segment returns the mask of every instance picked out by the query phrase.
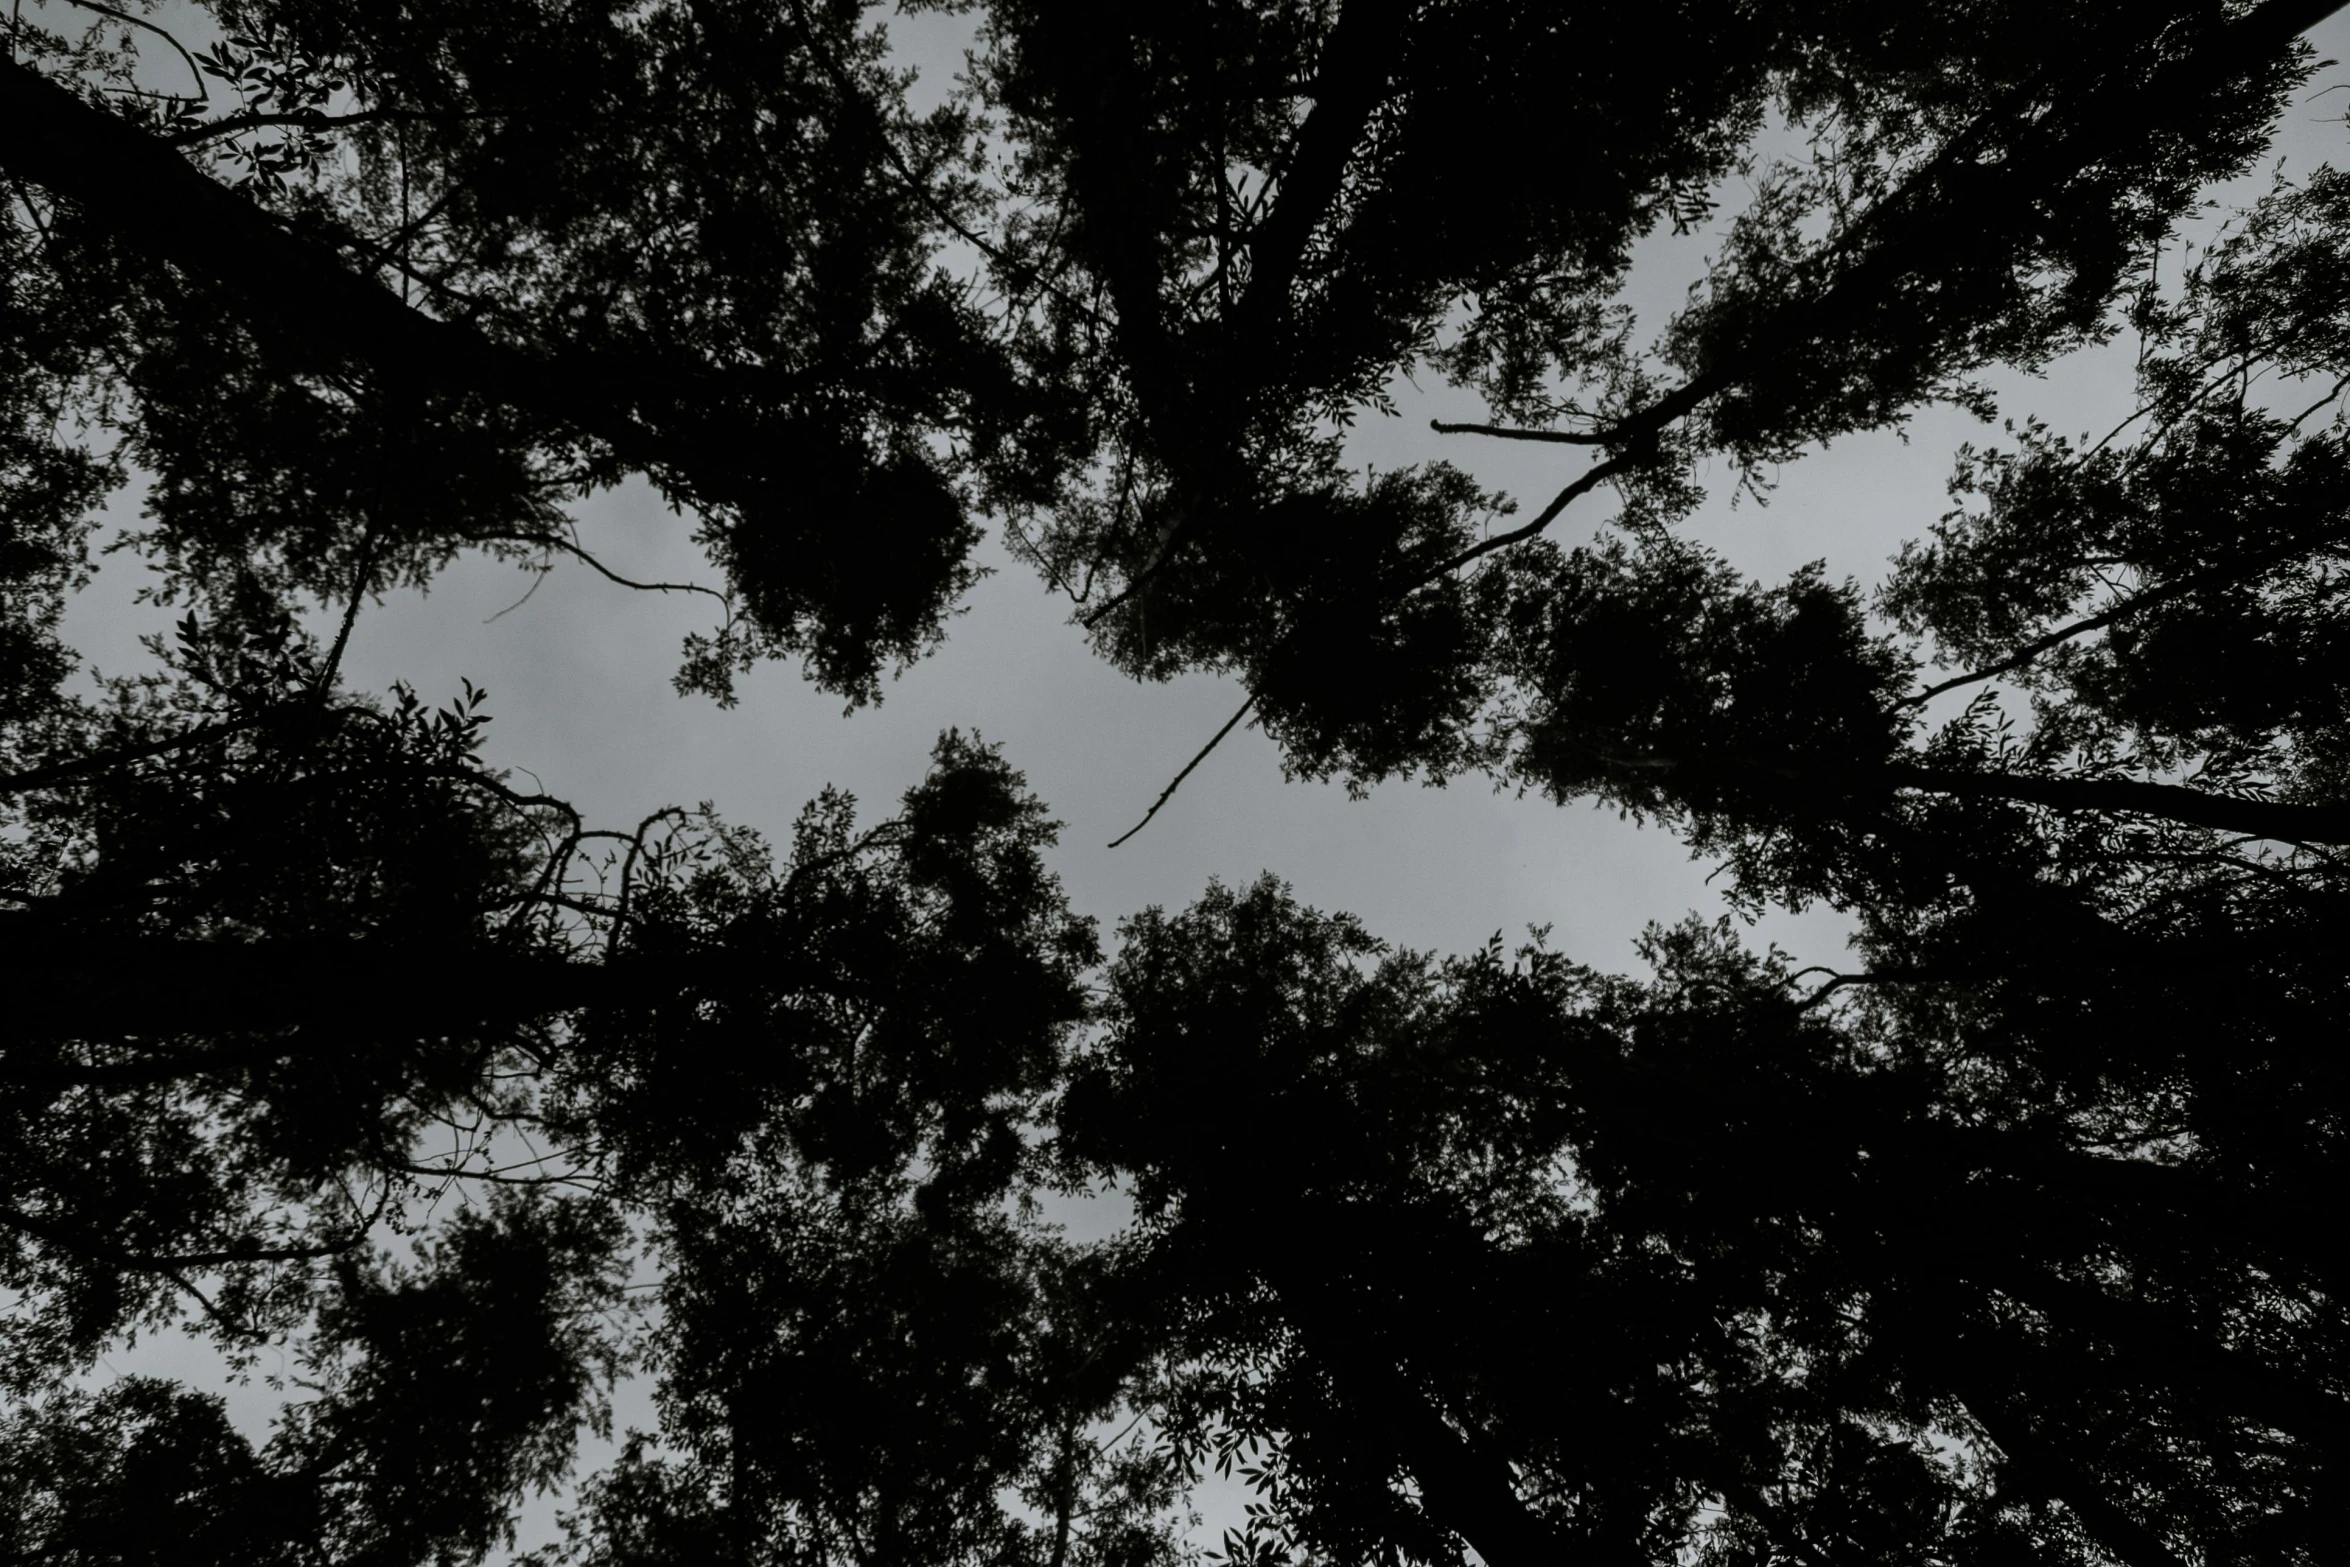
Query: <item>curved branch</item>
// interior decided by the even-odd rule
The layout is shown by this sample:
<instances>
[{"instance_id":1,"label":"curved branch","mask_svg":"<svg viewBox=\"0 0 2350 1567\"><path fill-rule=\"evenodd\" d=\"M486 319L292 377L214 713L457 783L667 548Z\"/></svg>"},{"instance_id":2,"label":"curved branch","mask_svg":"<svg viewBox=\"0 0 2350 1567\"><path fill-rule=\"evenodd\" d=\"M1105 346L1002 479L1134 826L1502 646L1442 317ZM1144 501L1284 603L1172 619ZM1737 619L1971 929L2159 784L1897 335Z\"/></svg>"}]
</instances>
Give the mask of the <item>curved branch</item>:
<instances>
[{"instance_id":1,"label":"curved branch","mask_svg":"<svg viewBox=\"0 0 2350 1567\"><path fill-rule=\"evenodd\" d=\"M1955 977L1947 972L1915 970L1876 970L1848 973L1815 968L1802 971L1790 978L1790 982L1812 972L1829 973L1829 979L1801 1000L1794 1009L1799 1013L1808 1012L1846 986L1932 982Z\"/></svg>"},{"instance_id":2,"label":"curved branch","mask_svg":"<svg viewBox=\"0 0 2350 1567\"><path fill-rule=\"evenodd\" d=\"M69 4L149 31L164 39L186 63L199 92L193 99L178 95L171 95L179 102L210 103L203 73L197 62L171 32L151 21L93 0L68 0Z\"/></svg>"},{"instance_id":3,"label":"curved branch","mask_svg":"<svg viewBox=\"0 0 2350 1567\"><path fill-rule=\"evenodd\" d=\"M690 583L644 582L625 577L608 568L595 556L577 543L549 536L542 541L547 547L560 550L574 557L611 582L632 590L660 592L683 592L710 597L731 608L732 601L726 593L700 584Z\"/></svg>"},{"instance_id":4,"label":"curved branch","mask_svg":"<svg viewBox=\"0 0 2350 1567\"><path fill-rule=\"evenodd\" d=\"M1572 502L1599 485L1634 468L1643 457L1640 453L1626 452L1595 464L1566 486L1529 523L1490 538L1457 553L1410 585L1425 586L1480 558L1515 545L1542 533Z\"/></svg>"}]
</instances>

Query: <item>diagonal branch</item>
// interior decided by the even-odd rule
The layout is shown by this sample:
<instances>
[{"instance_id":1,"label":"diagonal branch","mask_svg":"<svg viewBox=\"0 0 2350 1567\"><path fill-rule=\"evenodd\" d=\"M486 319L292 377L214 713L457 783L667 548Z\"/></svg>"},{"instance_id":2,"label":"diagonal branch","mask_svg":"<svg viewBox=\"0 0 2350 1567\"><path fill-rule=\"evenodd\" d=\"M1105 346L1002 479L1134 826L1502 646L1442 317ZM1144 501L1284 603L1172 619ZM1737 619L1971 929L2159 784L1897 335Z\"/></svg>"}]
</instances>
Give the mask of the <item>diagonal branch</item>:
<instances>
[{"instance_id":1,"label":"diagonal branch","mask_svg":"<svg viewBox=\"0 0 2350 1567\"><path fill-rule=\"evenodd\" d=\"M2039 1440L2005 1399L1992 1392L1978 1375L1959 1390L1962 1403L1991 1439L2026 1476L2064 1502L2098 1543L2129 1567L2187 1567L2158 1536L2111 1499L2092 1476L2073 1463L2056 1445ZM1972 1346L1963 1346L1961 1359L1973 1359Z\"/></svg>"},{"instance_id":2,"label":"diagonal branch","mask_svg":"<svg viewBox=\"0 0 2350 1567\"><path fill-rule=\"evenodd\" d=\"M1153 819L1186 779L1241 722L1256 704L1256 698L1253 692L1207 743L1174 777L1138 823L1107 846L1114 849L1138 834Z\"/></svg>"},{"instance_id":3,"label":"diagonal branch","mask_svg":"<svg viewBox=\"0 0 2350 1567\"><path fill-rule=\"evenodd\" d=\"M2133 815L2239 834L2252 839L2298 844L2350 843L2350 805L2292 803L2220 794L2179 785L2118 778L2054 777L2012 773L1979 773L1893 761L1875 766L1731 753L1696 758L1656 754L1600 753L1601 765L1617 773L1648 777L1677 776L1702 784L1759 786L1797 797L1805 810L1834 812L1859 799L1879 799L1903 790L1965 798L2006 800L2064 811Z\"/></svg>"},{"instance_id":4,"label":"diagonal branch","mask_svg":"<svg viewBox=\"0 0 2350 1567\"><path fill-rule=\"evenodd\" d=\"M1631 470L1645 457L1643 452L1626 452L1593 465L1559 491L1535 518L1520 527L1495 535L1455 554L1412 584L1414 588L1440 579L1480 558L1508 548L1542 533L1572 502L1602 484Z\"/></svg>"},{"instance_id":5,"label":"diagonal branch","mask_svg":"<svg viewBox=\"0 0 2350 1567\"><path fill-rule=\"evenodd\" d=\"M2225 571L2178 579L2132 596L2102 612L2068 624L2028 642L2009 655L1983 667L1924 688L1895 704L1896 709L1919 705L1950 690L1985 681L2028 665L2041 655L2077 637L2103 628L2141 611L2203 589L2228 586L2255 578L2302 553L2338 540L2344 535L2338 526L2254 556Z\"/></svg>"},{"instance_id":6,"label":"diagonal branch","mask_svg":"<svg viewBox=\"0 0 2350 1567\"><path fill-rule=\"evenodd\" d=\"M0 776L0 796L81 782L108 769L186 749L262 724L266 715L255 715L233 721L204 725L166 737Z\"/></svg>"},{"instance_id":7,"label":"diagonal branch","mask_svg":"<svg viewBox=\"0 0 2350 1567\"><path fill-rule=\"evenodd\" d=\"M2246 63L2283 48L2343 7L2345 0L2266 0L2224 26L2211 44L2118 89L2096 84L2081 94L2071 113L2042 115L2019 131L2011 130L2051 88L2044 76L2026 84L1987 111L1835 241L1799 267L1799 277L1815 277L1832 263L1852 262L1822 288L1767 317L1750 337L1678 386L1582 442L1623 451L1652 439L1711 399L1799 356L1809 342L1869 316L1908 281L1931 273L1947 250L1952 221L1947 188L1963 181L1971 190L1964 216L1970 228L1994 235L2035 222L2038 202L2070 175L2118 149L2142 122L2118 100L2134 97L2152 102L2207 90ZM1534 525L1492 542L1503 548L1545 527L1563 501L1555 501ZM1528 440L1552 438L1480 426L1478 432Z\"/></svg>"}]
</instances>

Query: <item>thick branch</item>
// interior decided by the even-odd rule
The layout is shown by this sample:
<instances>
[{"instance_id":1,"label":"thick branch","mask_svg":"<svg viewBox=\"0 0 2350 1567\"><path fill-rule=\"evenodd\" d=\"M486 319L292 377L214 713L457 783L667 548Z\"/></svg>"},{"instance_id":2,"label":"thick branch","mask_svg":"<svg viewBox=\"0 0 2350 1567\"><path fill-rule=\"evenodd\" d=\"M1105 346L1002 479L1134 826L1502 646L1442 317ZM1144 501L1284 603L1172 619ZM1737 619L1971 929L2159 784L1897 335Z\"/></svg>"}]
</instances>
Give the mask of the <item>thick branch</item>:
<instances>
[{"instance_id":1,"label":"thick branch","mask_svg":"<svg viewBox=\"0 0 2350 1567\"><path fill-rule=\"evenodd\" d=\"M2222 795L2176 785L2124 779L2040 777L2006 773L1978 774L1897 764L1880 770L1884 781L1892 786L1962 797L2009 799L2069 811L2094 811L2138 815L2288 843L2350 843L2350 806L2303 805Z\"/></svg>"},{"instance_id":2,"label":"thick branch","mask_svg":"<svg viewBox=\"0 0 2350 1567\"><path fill-rule=\"evenodd\" d=\"M2047 1313L2055 1321L2103 1344L2132 1374L2152 1385L2175 1388L2186 1400L2219 1412L2239 1414L2338 1456L2350 1453L2350 1407L2318 1386L2279 1373L2241 1353L2182 1330L2142 1303L2117 1299L2092 1286L2075 1283L2016 1260L2011 1230L2004 1246L1996 1242L1980 1247L1975 1270L2000 1290Z\"/></svg>"},{"instance_id":3,"label":"thick branch","mask_svg":"<svg viewBox=\"0 0 2350 1567\"><path fill-rule=\"evenodd\" d=\"M1176 436L1185 399L1160 296L1162 273L1157 245L1158 217L1146 195L1151 177L1143 152L1145 90L1131 40L1118 13L1089 5L1066 5L1055 11L1048 25L1091 46L1072 51L1078 75L1058 85L1076 151L1069 168L1069 191L1080 216L1084 244L1116 310L1116 338L1145 415L1162 442Z\"/></svg>"},{"instance_id":4,"label":"thick branch","mask_svg":"<svg viewBox=\"0 0 2350 1567\"><path fill-rule=\"evenodd\" d=\"M1528 1508L1517 1495L1509 1463L1452 1429L1417 1393L1388 1370L1391 1429L1419 1487L1421 1503L1436 1522L1460 1535L1490 1567L1551 1567L1560 1562L1603 1560L1602 1553L1560 1530ZM1619 1567L1649 1567L1640 1555L1607 1553Z\"/></svg>"},{"instance_id":5,"label":"thick branch","mask_svg":"<svg viewBox=\"0 0 2350 1567\"><path fill-rule=\"evenodd\" d=\"M1226 339L1239 354L1262 355L1267 335L1279 327L1311 234L1328 218L1343 188L1346 168L1388 86L1390 68L1399 51L1405 6L1397 0L1348 0L1324 46L1313 88L1314 106L1299 129L1269 211L1248 237L1249 277L1247 288L1227 326Z\"/></svg>"},{"instance_id":6,"label":"thick branch","mask_svg":"<svg viewBox=\"0 0 2350 1567\"><path fill-rule=\"evenodd\" d=\"M640 411L647 396L679 404L676 366L631 365L605 355L553 361L497 343L473 328L413 310L377 280L354 270L331 246L285 229L268 213L193 167L168 142L96 107L25 66L0 61L0 168L45 188L126 244L231 294L252 321L317 355L360 364L394 382L479 395L600 439L631 465L678 474L710 449L708 441L670 435L647 424Z\"/></svg>"}]
</instances>

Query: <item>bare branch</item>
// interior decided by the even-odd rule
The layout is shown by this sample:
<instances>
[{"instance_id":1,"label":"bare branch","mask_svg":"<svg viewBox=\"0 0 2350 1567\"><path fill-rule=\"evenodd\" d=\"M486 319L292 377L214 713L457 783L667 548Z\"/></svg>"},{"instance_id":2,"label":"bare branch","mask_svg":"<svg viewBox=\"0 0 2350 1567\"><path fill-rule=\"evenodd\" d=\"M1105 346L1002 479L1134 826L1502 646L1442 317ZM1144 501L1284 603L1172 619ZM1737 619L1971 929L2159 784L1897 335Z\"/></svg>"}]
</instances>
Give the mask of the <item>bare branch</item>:
<instances>
[{"instance_id":1,"label":"bare branch","mask_svg":"<svg viewBox=\"0 0 2350 1567\"><path fill-rule=\"evenodd\" d=\"M1637 453L1625 453L1593 465L1560 491L1532 521L1520 527L1489 538L1456 554L1423 576L1413 587L1433 582L1471 562L1540 534L1575 500L1599 485L1632 469L1641 460Z\"/></svg>"},{"instance_id":2,"label":"bare branch","mask_svg":"<svg viewBox=\"0 0 2350 1567\"><path fill-rule=\"evenodd\" d=\"M1473 434L1518 441L1581 445L1603 445L1609 438L1605 433L1538 430L1509 427L1490 424L1452 423L1430 419L1431 430L1441 434Z\"/></svg>"},{"instance_id":3,"label":"bare branch","mask_svg":"<svg viewBox=\"0 0 2350 1567\"><path fill-rule=\"evenodd\" d=\"M1208 742L1176 775L1138 823L1127 832L1109 843L1108 847L1114 849L1138 834L1153 819L1186 779L1241 722L1255 705L1256 699L1253 692Z\"/></svg>"}]
</instances>

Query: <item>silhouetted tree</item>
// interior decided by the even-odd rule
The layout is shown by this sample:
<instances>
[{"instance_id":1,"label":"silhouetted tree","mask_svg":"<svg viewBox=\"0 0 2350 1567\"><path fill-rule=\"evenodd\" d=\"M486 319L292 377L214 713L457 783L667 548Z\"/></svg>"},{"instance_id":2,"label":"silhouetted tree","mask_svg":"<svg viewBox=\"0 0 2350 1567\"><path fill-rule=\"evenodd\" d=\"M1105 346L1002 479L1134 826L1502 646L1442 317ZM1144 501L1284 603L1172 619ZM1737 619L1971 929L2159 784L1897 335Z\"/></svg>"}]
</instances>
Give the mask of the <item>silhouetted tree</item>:
<instances>
[{"instance_id":1,"label":"silhouetted tree","mask_svg":"<svg viewBox=\"0 0 2350 1567\"><path fill-rule=\"evenodd\" d=\"M2274 191L2172 282L2160 269L2201 189L2247 166L2327 4L1565 7L1500 3L987 7L966 93L917 117L862 7L838 3L414 6L222 2L203 52L132 51L136 17L16 22L0 83L10 276L0 300L0 959L12 983L0 1057L0 1550L45 1561L473 1561L501 1548L523 1495L563 1483L623 1372L648 1380L660 1421L570 1495L565 1562L901 1561L1127 1567L1180 1559L1190 1487L1236 1466L1257 1494L1234 1561L2016 1562L2318 1561L2350 1426L2341 1247L2344 777L2343 436L2350 200L2331 171ZM781 855L702 808L613 831L483 765L484 702L347 693L341 648L368 597L482 548L536 567L579 552L562 505L635 474L690 512L727 585L679 680L723 699L748 660L787 653L852 701L938 641L984 514L1000 518L1124 670L1232 672L1296 770L1355 779L1473 772L1670 821L1750 905L1830 900L1860 927L1852 973L1798 972L1702 924L1649 933L1647 979L1605 978L1541 948L1424 959L1264 885L1131 920L1108 964L1041 861L1054 827L995 752L952 734L888 823L825 795ZM1744 475L1851 432L2128 330L2138 336L2139 416L2099 441L2027 424L1960 458L1954 509L1869 598L1815 569L1755 584L1679 536L1708 460ZM1492 420L1455 433L1579 450L1577 474L1526 521L1451 466L1348 474L1339 431L1415 372L1482 395ZM58 629L108 494L150 480L141 549L190 612L151 675L79 689ZM1691 304L1644 350L1617 299L1636 239L1714 223L1713 194L1774 115L1811 153L1760 175ZM285 1349L287 1408L257 1444L207 1394L85 1374L108 1344L187 1322L243 1363ZM1112 1181L1134 1196L1128 1233L1079 1246L1041 1208ZM1622 507L1588 547L1548 532L1603 487Z\"/></svg>"},{"instance_id":2,"label":"silhouetted tree","mask_svg":"<svg viewBox=\"0 0 2350 1567\"><path fill-rule=\"evenodd\" d=\"M1846 1011L1810 1004L1781 961L1742 954L1724 926L1651 932L1647 982L1603 978L1538 948L1439 963L1386 949L1350 921L1301 910L1271 883L1135 922L1112 972L1103 1036L1078 1066L1060 1112L1063 1156L1131 1182L1143 1218L1123 1297L1189 1355L1195 1379L1169 1426L1205 1451L1247 1449L1274 1504L1231 1552L1260 1559L1451 1559L1460 1540L1494 1563L1586 1556L1613 1561L2178 1561L2234 1553L2321 1560L2350 1411L2342 1389L2341 1246L2321 1217L2338 1180L2339 1074L2318 1051L2341 994L2246 1021L2207 1016L2238 976L2192 975L2150 1001L2205 1009L2182 1029L2143 1026L2085 1040L2026 1023L2028 979L1900 992L1899 1000ZM2250 1149L2235 1137L2248 1111L2273 1143Z\"/></svg>"},{"instance_id":3,"label":"silhouetted tree","mask_svg":"<svg viewBox=\"0 0 2350 1567\"><path fill-rule=\"evenodd\" d=\"M996 1510L996 1492L1063 1464L1064 1392L1045 1369L1076 1354L1045 1285L1078 1265L1048 1233L1003 1206L1036 1181L1020 1130L1053 1086L1095 944L1037 861L1054 828L992 751L951 735L897 819L859 831L850 799L830 794L803 815L787 862L706 814L670 812L630 833L589 830L561 801L518 794L477 761L481 694L430 713L404 691L387 707L335 693L297 633L228 639L189 620L167 678L122 688L78 766L57 760L10 856L10 1031L0 1077L0 1276L16 1298L0 1347L21 1464L13 1549L63 1559L475 1560L505 1537L518 1498L565 1475L624 1358L657 1369L670 1422L744 1560L793 1507L813 1547L877 1529L938 1560ZM238 1363L285 1343L301 1364L278 1435L256 1455L203 1397L133 1380L93 1399L73 1379L111 1341L191 1317ZM947 1394L965 1401L964 1430L894 1459L886 1439ZM641 1354L621 1290L635 1257L653 1269L658 1344ZM140 1497L180 1474L173 1513L151 1514ZM900 1337L927 1312L939 1328L909 1360ZM877 1494L861 1467L911 1472ZM133 740L160 719L172 744Z\"/></svg>"}]
</instances>

